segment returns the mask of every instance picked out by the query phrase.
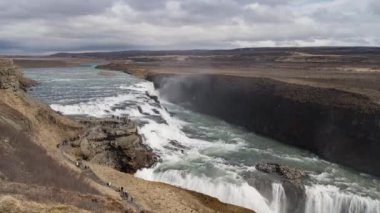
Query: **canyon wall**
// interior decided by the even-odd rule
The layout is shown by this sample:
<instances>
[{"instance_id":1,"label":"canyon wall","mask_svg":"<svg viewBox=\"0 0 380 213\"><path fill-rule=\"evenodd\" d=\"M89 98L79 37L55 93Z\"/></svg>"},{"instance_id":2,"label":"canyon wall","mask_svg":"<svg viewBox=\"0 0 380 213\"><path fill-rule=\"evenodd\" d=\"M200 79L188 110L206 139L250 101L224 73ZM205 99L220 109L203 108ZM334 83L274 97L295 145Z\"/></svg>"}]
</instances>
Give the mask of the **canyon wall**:
<instances>
[{"instance_id":1,"label":"canyon wall","mask_svg":"<svg viewBox=\"0 0 380 213\"><path fill-rule=\"evenodd\" d=\"M149 74L146 78L154 83L159 90L162 97L170 101L190 108L195 111L217 117L233 124L239 125L257 133L277 140L281 142L309 150L328 160L339 163L369 174L380 176L380 156L378 152L380 148L380 106L372 102L369 98L356 94L332 89L320 88L291 84L269 79L259 78L250 78L216 75L169 75Z\"/></svg>"}]
</instances>

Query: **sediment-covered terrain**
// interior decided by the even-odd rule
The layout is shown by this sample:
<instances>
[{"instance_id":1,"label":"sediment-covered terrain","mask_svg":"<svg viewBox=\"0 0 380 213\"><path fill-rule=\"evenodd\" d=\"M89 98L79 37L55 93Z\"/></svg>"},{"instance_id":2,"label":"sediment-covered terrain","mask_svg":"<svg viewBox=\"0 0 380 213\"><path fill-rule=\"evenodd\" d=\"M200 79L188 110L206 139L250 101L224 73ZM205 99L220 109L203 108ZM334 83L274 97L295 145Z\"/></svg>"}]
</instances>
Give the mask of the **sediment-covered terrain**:
<instances>
[{"instance_id":1,"label":"sediment-covered terrain","mask_svg":"<svg viewBox=\"0 0 380 213\"><path fill-rule=\"evenodd\" d=\"M152 166L156 159L150 149L143 144L132 121L125 118L95 119L84 118L76 119L66 117L53 110L48 106L28 96L24 91L36 82L24 78L12 61L7 59L0 59L0 212L140 212L144 211L163 212L190 212L194 211L209 212L225 210L229 212L248 212L250 211L236 206L224 204L213 198L197 193L164 184L144 181L124 172L133 172L140 168ZM123 196L117 191L122 185L128 192L128 197Z\"/></svg>"}]
</instances>

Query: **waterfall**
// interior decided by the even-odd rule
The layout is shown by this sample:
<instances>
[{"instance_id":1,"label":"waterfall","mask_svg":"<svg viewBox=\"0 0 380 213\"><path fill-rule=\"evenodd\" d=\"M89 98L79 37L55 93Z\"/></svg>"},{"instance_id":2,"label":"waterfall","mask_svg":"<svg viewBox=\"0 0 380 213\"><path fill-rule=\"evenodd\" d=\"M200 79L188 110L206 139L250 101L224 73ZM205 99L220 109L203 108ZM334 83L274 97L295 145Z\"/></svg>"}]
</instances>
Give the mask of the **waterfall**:
<instances>
[{"instance_id":1,"label":"waterfall","mask_svg":"<svg viewBox=\"0 0 380 213\"><path fill-rule=\"evenodd\" d=\"M273 213L286 213L287 203L285 191L281 183L273 183L272 186L272 201L270 207Z\"/></svg>"},{"instance_id":2,"label":"waterfall","mask_svg":"<svg viewBox=\"0 0 380 213\"><path fill-rule=\"evenodd\" d=\"M143 169L138 171L135 175L138 177L143 178L147 180L156 181L162 182L174 185L193 190L204 194L213 196L218 198L223 202L237 205L252 209L259 213L271 213L273 212L269 205L267 204L267 200L253 187L244 182L240 183L227 183L221 180L217 179L212 179L203 175L199 177L185 172L178 171L154 172L154 169Z\"/></svg>"},{"instance_id":3,"label":"waterfall","mask_svg":"<svg viewBox=\"0 0 380 213\"><path fill-rule=\"evenodd\" d=\"M306 187L306 195L305 212L308 213L380 213L380 200L374 200L368 197L363 197L358 195L346 193L341 192L338 187L333 186L329 186L315 185L310 187Z\"/></svg>"},{"instance_id":4,"label":"waterfall","mask_svg":"<svg viewBox=\"0 0 380 213\"><path fill-rule=\"evenodd\" d=\"M241 206L252 209L259 213L380 213L380 180L349 172L340 166L322 161L313 155L252 134L213 118L192 112L176 105L170 104L160 100L171 113L161 107L151 98L147 96L159 96L151 83L137 80L117 72L113 77L105 78L90 68L81 67L49 70L41 69L33 72L33 78L42 83L32 91L34 96L48 102L53 109L69 115L88 115L97 117L118 116L129 115L133 120L142 121L138 131L146 138L144 142L157 152L160 156L162 161L153 168L137 171L136 176L144 179L163 182L203 193L217 198L224 202ZM272 182L278 179L263 179L252 166L259 162L270 162L274 159L278 159L285 165L296 163L312 174L305 183L310 185L299 188ZM339 185L350 187L344 190L332 185ZM137 107L152 115L141 114ZM333 173L324 172L320 174L320 167ZM253 176L245 178L242 174L247 173ZM57 81L64 83L56 89ZM92 84L83 84L84 80ZM182 147L186 147L185 151L181 152ZM190 131L184 132L188 126ZM170 143L176 140L176 144Z\"/></svg>"}]
</instances>

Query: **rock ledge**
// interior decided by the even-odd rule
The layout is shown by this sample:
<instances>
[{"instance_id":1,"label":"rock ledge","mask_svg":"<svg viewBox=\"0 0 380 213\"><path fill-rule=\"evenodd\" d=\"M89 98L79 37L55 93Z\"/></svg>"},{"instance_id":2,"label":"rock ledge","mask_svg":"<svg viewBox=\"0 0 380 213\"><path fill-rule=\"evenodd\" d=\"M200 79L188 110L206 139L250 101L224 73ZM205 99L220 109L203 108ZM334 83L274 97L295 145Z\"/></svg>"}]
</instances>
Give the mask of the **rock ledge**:
<instances>
[{"instance_id":1,"label":"rock ledge","mask_svg":"<svg viewBox=\"0 0 380 213\"><path fill-rule=\"evenodd\" d=\"M137 170L153 166L157 161L157 157L150 148L143 143L141 138L137 131L137 127L135 123L126 118L113 117L115 118L96 119L98 118L78 118L81 123L86 127L84 132L78 136L70 139L65 142L71 144L71 151L77 158L94 163L111 167L123 172L131 173L135 173Z\"/></svg>"}]
</instances>

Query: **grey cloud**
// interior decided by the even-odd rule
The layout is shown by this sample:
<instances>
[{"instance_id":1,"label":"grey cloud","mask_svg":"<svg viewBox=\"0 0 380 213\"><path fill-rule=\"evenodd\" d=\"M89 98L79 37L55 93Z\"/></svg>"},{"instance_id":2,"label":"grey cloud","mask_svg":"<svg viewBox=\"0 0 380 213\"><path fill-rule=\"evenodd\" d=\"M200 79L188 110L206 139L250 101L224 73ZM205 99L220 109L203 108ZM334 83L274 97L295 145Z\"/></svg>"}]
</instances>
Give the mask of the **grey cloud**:
<instances>
[{"instance_id":1,"label":"grey cloud","mask_svg":"<svg viewBox=\"0 0 380 213\"><path fill-rule=\"evenodd\" d=\"M246 20L252 23L275 23L280 24L292 22L296 19L295 15L292 10L289 10L289 8L283 6L273 5L265 5L258 4L254 5L250 5L246 6L242 13L245 19Z\"/></svg>"},{"instance_id":2,"label":"grey cloud","mask_svg":"<svg viewBox=\"0 0 380 213\"><path fill-rule=\"evenodd\" d=\"M150 2L144 1L126 0L124 1L133 8L139 11L143 11L148 12L154 10L164 9L168 0L162 0L148 1Z\"/></svg>"},{"instance_id":3,"label":"grey cloud","mask_svg":"<svg viewBox=\"0 0 380 213\"><path fill-rule=\"evenodd\" d=\"M356 18L351 16L353 15L348 14L343 11L337 11L331 10L328 8L321 8L319 9L318 9L312 13L312 17L316 19L317 20L325 22L344 22L349 21L353 18Z\"/></svg>"},{"instance_id":4,"label":"grey cloud","mask_svg":"<svg viewBox=\"0 0 380 213\"><path fill-rule=\"evenodd\" d=\"M2 40L0 40L0 49L9 49L15 47L15 43L10 41Z\"/></svg>"},{"instance_id":5,"label":"grey cloud","mask_svg":"<svg viewBox=\"0 0 380 213\"><path fill-rule=\"evenodd\" d=\"M106 8L112 5L112 1L106 0L44 0L14 0L10 2L7 0L0 0L0 8L3 8L0 12L0 16L4 18L20 19L31 18L48 18L60 17L58 18L80 15L84 15L98 13L102 12Z\"/></svg>"},{"instance_id":6,"label":"grey cloud","mask_svg":"<svg viewBox=\"0 0 380 213\"><path fill-rule=\"evenodd\" d=\"M278 5L289 5L300 1L298 0L233 0L236 2L240 4L241 5L245 5L257 3L263 5L277 6Z\"/></svg>"},{"instance_id":7,"label":"grey cloud","mask_svg":"<svg viewBox=\"0 0 380 213\"><path fill-rule=\"evenodd\" d=\"M211 0L207 1L203 0L188 0L181 2L181 4L182 8L190 14L196 17L202 17L202 19L213 19L218 18L229 17L238 15L240 10L241 10L241 5L234 1L228 0Z\"/></svg>"},{"instance_id":8,"label":"grey cloud","mask_svg":"<svg viewBox=\"0 0 380 213\"><path fill-rule=\"evenodd\" d=\"M198 24L206 25L211 24L219 24L232 21L230 20L241 13L242 9L241 5L235 1L231 0L184 0L180 1L166 0L159 0L152 4L143 3L136 1L128 0L123 2L128 6L135 10L137 17L132 21L141 22L145 22L178 27L183 25Z\"/></svg>"},{"instance_id":9,"label":"grey cloud","mask_svg":"<svg viewBox=\"0 0 380 213\"><path fill-rule=\"evenodd\" d=\"M369 5L369 9L373 14L380 15L380 1L376 0L372 0L368 5Z\"/></svg>"},{"instance_id":10,"label":"grey cloud","mask_svg":"<svg viewBox=\"0 0 380 213\"><path fill-rule=\"evenodd\" d=\"M380 29L378 22L380 11L380 5L378 0L363 0L359 2L355 0L255 0L154 0L148 1L134 0L14 0L10 4L8 0L0 0L0 49L2 53L13 52L39 52L105 50L140 49L182 49L205 48L229 48L250 46L323 45L379 45Z\"/></svg>"}]
</instances>

